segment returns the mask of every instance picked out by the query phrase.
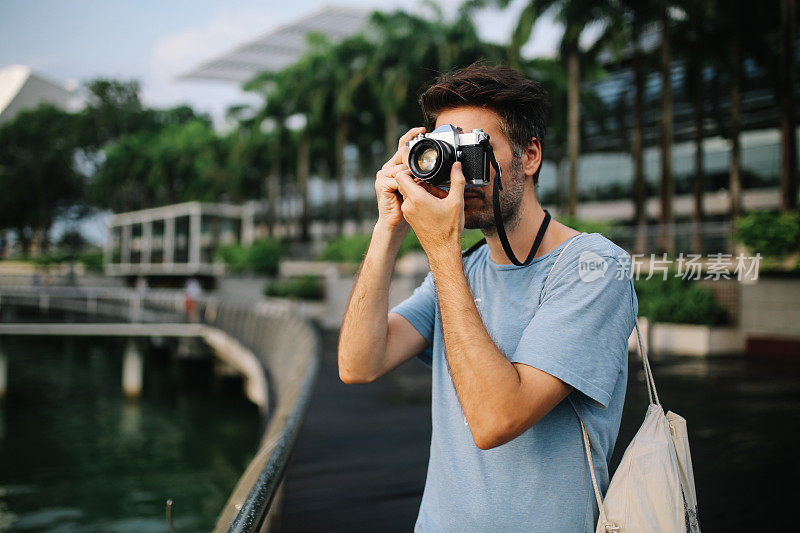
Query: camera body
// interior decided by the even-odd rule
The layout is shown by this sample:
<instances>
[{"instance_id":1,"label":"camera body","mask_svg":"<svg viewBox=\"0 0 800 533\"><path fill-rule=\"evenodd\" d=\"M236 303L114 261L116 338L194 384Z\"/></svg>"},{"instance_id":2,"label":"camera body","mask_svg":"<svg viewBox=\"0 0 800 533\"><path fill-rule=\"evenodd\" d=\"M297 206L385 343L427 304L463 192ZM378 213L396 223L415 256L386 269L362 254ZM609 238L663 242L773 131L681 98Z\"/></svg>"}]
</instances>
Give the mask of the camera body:
<instances>
[{"instance_id":1,"label":"camera body","mask_svg":"<svg viewBox=\"0 0 800 533\"><path fill-rule=\"evenodd\" d=\"M467 188L489 185L490 179L489 135L481 129L474 129L465 134L461 128L446 123L428 134L421 134L407 143L410 148L409 157L409 167L413 175L423 181L440 188L447 188L450 184L450 171L453 164L457 161L461 162Z\"/></svg>"}]
</instances>

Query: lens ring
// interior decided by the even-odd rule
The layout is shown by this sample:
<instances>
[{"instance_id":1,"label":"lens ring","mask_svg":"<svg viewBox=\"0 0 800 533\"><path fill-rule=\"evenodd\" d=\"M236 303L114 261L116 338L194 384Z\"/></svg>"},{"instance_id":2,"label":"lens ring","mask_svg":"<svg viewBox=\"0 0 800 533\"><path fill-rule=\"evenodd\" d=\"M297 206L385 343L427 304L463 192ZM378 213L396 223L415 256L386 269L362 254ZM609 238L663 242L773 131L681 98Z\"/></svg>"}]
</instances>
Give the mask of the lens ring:
<instances>
[{"instance_id":1,"label":"lens ring","mask_svg":"<svg viewBox=\"0 0 800 533\"><path fill-rule=\"evenodd\" d=\"M439 144L436 140L427 138L419 141L412 147L409 153L409 166L412 173L418 178L424 180L428 179L435 175L438 171L442 161L442 150ZM435 152L435 159L432 166L425 165L421 165L422 156L430 152Z\"/></svg>"}]
</instances>

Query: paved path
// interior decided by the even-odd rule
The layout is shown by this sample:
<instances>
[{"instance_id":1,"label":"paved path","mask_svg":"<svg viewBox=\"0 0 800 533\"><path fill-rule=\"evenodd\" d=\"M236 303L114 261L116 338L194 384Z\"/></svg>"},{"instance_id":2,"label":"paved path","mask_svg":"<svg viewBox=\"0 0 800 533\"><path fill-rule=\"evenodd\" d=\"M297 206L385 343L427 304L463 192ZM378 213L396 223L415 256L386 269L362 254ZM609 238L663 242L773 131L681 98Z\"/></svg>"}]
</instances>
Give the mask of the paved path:
<instances>
[{"instance_id":1,"label":"paved path","mask_svg":"<svg viewBox=\"0 0 800 533\"><path fill-rule=\"evenodd\" d=\"M288 471L282 520L276 531L287 532L323 531L328 532L371 532L412 531L424 487L430 442L430 369L414 359L372 384L348 386L338 380L335 349L338 332L325 332L323 336L324 354L317 386Z\"/></svg>"}]
</instances>

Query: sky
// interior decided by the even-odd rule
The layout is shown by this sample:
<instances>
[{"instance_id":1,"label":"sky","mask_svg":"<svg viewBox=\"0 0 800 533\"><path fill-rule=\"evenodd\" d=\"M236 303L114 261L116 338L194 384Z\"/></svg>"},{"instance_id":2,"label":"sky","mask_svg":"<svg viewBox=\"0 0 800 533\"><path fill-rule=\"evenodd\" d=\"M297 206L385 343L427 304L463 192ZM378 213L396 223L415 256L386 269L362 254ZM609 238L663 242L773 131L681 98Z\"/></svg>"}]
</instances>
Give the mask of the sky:
<instances>
[{"instance_id":1,"label":"sky","mask_svg":"<svg viewBox=\"0 0 800 533\"><path fill-rule=\"evenodd\" d=\"M253 96L242 93L236 85L222 82L198 80L176 80L180 74L243 43L308 14L326 5L342 5L389 10L396 8L417 11L426 9L416 0L347 0L343 2L311 0L273 1L233 0L3 0L0 4L0 67L12 64L29 65L38 74L52 81L71 87L99 76L123 79L138 79L142 84L144 102L149 106L164 107L187 103L202 112L209 112L219 125L228 106L253 100ZM476 19L481 37L490 41L506 43L525 1L516 0L505 10L490 9L479 12ZM549 17L536 26L532 42L524 51L528 55L553 55L560 31ZM437 0L445 13L453 13L460 0Z\"/></svg>"}]
</instances>

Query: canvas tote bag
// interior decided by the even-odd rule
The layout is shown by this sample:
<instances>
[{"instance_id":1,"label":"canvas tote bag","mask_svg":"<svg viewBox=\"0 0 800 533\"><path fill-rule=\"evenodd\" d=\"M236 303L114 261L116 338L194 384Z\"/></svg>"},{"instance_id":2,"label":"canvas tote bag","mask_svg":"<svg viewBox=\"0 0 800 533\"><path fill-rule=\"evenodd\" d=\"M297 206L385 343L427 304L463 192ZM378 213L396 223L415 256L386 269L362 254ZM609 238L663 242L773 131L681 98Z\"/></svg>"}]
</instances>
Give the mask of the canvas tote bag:
<instances>
[{"instance_id":1,"label":"canvas tote bag","mask_svg":"<svg viewBox=\"0 0 800 533\"><path fill-rule=\"evenodd\" d=\"M596 533L700 533L697 515L697 504L694 479L686 424L686 420L672 412L663 413L637 319L635 323L639 352L642 358L649 399L649 405L642 425L626 450L608 488L605 499L601 496L594 471L590 440L578 413L593 488L599 511ZM559 254L545 281L545 285L562 254L579 235L569 241Z\"/></svg>"}]
</instances>

